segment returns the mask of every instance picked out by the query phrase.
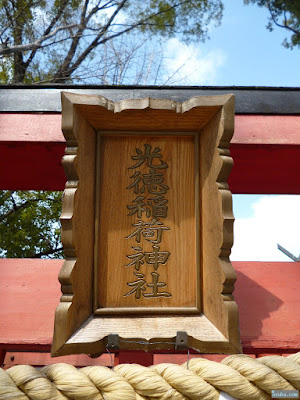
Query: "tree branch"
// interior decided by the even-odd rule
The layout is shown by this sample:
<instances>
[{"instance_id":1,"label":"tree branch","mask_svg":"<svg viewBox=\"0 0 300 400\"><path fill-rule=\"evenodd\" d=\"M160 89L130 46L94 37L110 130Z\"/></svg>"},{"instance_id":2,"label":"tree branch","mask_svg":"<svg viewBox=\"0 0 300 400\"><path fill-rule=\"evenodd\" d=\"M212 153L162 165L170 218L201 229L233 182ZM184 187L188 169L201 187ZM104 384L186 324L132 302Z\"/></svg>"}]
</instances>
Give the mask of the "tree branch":
<instances>
[{"instance_id":1,"label":"tree branch","mask_svg":"<svg viewBox=\"0 0 300 400\"><path fill-rule=\"evenodd\" d=\"M35 201L39 201L41 199L36 199L28 200L20 205L18 207L16 204L13 198L13 208L7 211L4 215L0 216L0 222L4 221L6 219L12 214L17 212L27 207L30 203L31 202Z\"/></svg>"},{"instance_id":2,"label":"tree branch","mask_svg":"<svg viewBox=\"0 0 300 400\"><path fill-rule=\"evenodd\" d=\"M53 249L51 248L45 251L38 253L33 254L30 256L25 258L42 258L40 257L56 253L62 250L63 250L63 246L61 246L55 249Z\"/></svg>"},{"instance_id":3,"label":"tree branch","mask_svg":"<svg viewBox=\"0 0 300 400\"><path fill-rule=\"evenodd\" d=\"M277 20L276 17L273 12L272 7L269 1L268 0L267 5L268 9L270 13L271 17L272 20L275 25L281 28L284 28L291 31L292 32L297 35L300 35L300 30L297 30L293 28L289 25L288 24L286 16L286 11L284 11L284 24L280 24Z\"/></svg>"},{"instance_id":4,"label":"tree branch","mask_svg":"<svg viewBox=\"0 0 300 400\"><path fill-rule=\"evenodd\" d=\"M23 203L19 205L17 205L12 195L11 194L11 198L13 203L13 208L9 210L3 215L0 216L0 222L2 222L6 219L12 214L17 212L25 208L31 204L32 203L42 201L48 201L57 202L56 200L52 199L45 199L35 198L27 200Z\"/></svg>"},{"instance_id":5,"label":"tree branch","mask_svg":"<svg viewBox=\"0 0 300 400\"><path fill-rule=\"evenodd\" d=\"M9 29L14 23L14 22L18 20L19 18L24 12L28 7L33 7L38 5L43 0L38 0L35 2L27 2L27 4L23 7L21 9L15 17L16 18L12 19L9 17L11 17L9 13L9 15L7 15L9 20L10 19L10 23L4 28L0 34L0 39L7 29ZM5 9L7 13L7 9L5 7Z\"/></svg>"},{"instance_id":6,"label":"tree branch","mask_svg":"<svg viewBox=\"0 0 300 400\"><path fill-rule=\"evenodd\" d=\"M50 23L46 30L44 32L43 36L45 37L50 34L51 30L62 15L67 5L68 1L69 0L64 0L61 4L59 9L57 13ZM36 49L33 49L30 55L25 63L25 67L28 68L34 57L39 48L34 48Z\"/></svg>"},{"instance_id":7,"label":"tree branch","mask_svg":"<svg viewBox=\"0 0 300 400\"><path fill-rule=\"evenodd\" d=\"M54 31L47 35L43 36L35 41L27 44L17 45L11 46L7 48L2 48L4 47L0 46L0 56L3 55L8 55L27 51L37 49L42 47L42 43L56 35L59 31L69 29L69 28L77 26L76 24L71 24L69 25L61 26L56 28Z\"/></svg>"},{"instance_id":8,"label":"tree branch","mask_svg":"<svg viewBox=\"0 0 300 400\"><path fill-rule=\"evenodd\" d=\"M101 0L94 2L92 9L88 10L89 0L85 0L82 9L80 16L80 21L74 24L59 26L53 30L54 25L59 21L69 0L63 0L59 9L42 36L38 39L26 44L18 44L8 47L0 45L0 55L22 54L24 52L31 52L24 64L25 71L35 56L38 50L47 47L69 40L71 41L67 54L52 79L46 80L49 82L64 82L68 81L74 72L90 54L98 46L136 29L140 27L149 27L157 25L152 19L162 14L166 14L186 4L192 4L191 0L179 0L174 4L171 5L166 2L166 8L161 8L157 11L138 21L133 21L132 25L118 24L114 23L118 14L125 6L128 0L117 1L109 0L104 1L103 5ZM112 14L101 28L96 29L88 25L93 15L100 11L114 6ZM79 49L79 43L81 43L81 38L86 37L85 31L89 31L94 38L86 46ZM175 24L163 24L165 28L173 28ZM61 30L62 32L70 30L69 35L65 34L57 35ZM72 28L77 27L74 34ZM112 27L116 27L117 30L113 31ZM92 31L97 31L93 36Z\"/></svg>"},{"instance_id":9,"label":"tree branch","mask_svg":"<svg viewBox=\"0 0 300 400\"><path fill-rule=\"evenodd\" d=\"M51 82L58 83L64 82L69 79L73 72L77 69L90 53L96 47L133 30L141 26L150 26L154 24L148 24L148 21L152 18L161 14L167 13L173 9L175 9L184 4L189 3L189 0L180 1L167 9L163 10L157 12L152 14L143 20L131 25L127 28L108 37L104 37L101 41L100 38L104 36L108 30L116 16L125 5L128 0L123 0L112 15L107 23L101 30L94 40L77 59L76 62L71 65L68 70L56 74L54 78ZM62 71L62 69L59 70Z\"/></svg>"},{"instance_id":10,"label":"tree branch","mask_svg":"<svg viewBox=\"0 0 300 400\"><path fill-rule=\"evenodd\" d=\"M71 62L74 56L78 46L84 30L89 19L91 18L92 14L90 13L86 19L86 14L89 1L90 0L85 0L85 2L81 15L79 28L78 29L72 40L68 53L56 74L55 75L53 80L51 81L56 82L56 77L59 76L64 75L64 71L68 70Z\"/></svg>"},{"instance_id":11,"label":"tree branch","mask_svg":"<svg viewBox=\"0 0 300 400\"><path fill-rule=\"evenodd\" d=\"M123 0L118 6L114 12L109 19L106 25L102 28L100 32L92 42L85 50L77 59L75 63L70 66L71 61L74 55L79 41L79 36L75 49L70 48L70 50L65 61L51 82L64 82L69 79L71 75L78 67L84 60L92 50L96 47L100 37L105 33L112 23L116 16L125 5L128 0ZM87 18L87 23L95 12L98 10L98 6L92 9ZM80 32L82 33L85 28Z\"/></svg>"}]
</instances>

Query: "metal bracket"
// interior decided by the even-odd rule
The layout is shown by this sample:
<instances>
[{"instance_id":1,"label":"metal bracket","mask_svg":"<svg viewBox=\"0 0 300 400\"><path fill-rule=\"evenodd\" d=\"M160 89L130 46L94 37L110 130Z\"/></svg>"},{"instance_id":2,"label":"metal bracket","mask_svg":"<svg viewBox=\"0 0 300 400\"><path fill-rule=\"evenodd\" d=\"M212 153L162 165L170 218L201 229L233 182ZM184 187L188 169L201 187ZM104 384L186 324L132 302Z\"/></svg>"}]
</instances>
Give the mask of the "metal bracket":
<instances>
[{"instance_id":1,"label":"metal bracket","mask_svg":"<svg viewBox=\"0 0 300 400\"><path fill-rule=\"evenodd\" d=\"M175 350L186 350L188 347L188 336L186 331L177 331L176 340Z\"/></svg>"},{"instance_id":2,"label":"metal bracket","mask_svg":"<svg viewBox=\"0 0 300 400\"><path fill-rule=\"evenodd\" d=\"M118 350L120 349L119 344L119 335L117 334L109 334L107 337L107 346L108 350Z\"/></svg>"}]
</instances>

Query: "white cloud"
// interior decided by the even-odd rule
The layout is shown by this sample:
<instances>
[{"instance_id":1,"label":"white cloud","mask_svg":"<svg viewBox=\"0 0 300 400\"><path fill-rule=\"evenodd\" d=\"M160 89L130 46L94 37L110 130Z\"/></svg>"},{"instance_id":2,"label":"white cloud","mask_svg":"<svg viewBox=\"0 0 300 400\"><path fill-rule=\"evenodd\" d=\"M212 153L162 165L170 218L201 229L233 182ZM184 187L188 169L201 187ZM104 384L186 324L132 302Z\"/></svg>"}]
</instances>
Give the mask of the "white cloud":
<instances>
[{"instance_id":1,"label":"white cloud","mask_svg":"<svg viewBox=\"0 0 300 400\"><path fill-rule=\"evenodd\" d=\"M281 195L276 196L272 195L270 196L263 196L256 202L252 206L252 210L249 210L249 214L252 214L250 218L246 218L236 219L234 226L234 247L233 245L231 260L242 261L290 261L292 260L277 249L277 242L298 258L300 251L300 196Z\"/></svg>"},{"instance_id":2,"label":"white cloud","mask_svg":"<svg viewBox=\"0 0 300 400\"><path fill-rule=\"evenodd\" d=\"M200 44L192 44L188 45L182 42L177 38L173 38L168 40L164 46L164 55L165 59L164 66L165 69L164 84L207 85L212 85L216 83L219 71L226 61L226 55L222 50L218 49L207 52L204 52Z\"/></svg>"}]
</instances>

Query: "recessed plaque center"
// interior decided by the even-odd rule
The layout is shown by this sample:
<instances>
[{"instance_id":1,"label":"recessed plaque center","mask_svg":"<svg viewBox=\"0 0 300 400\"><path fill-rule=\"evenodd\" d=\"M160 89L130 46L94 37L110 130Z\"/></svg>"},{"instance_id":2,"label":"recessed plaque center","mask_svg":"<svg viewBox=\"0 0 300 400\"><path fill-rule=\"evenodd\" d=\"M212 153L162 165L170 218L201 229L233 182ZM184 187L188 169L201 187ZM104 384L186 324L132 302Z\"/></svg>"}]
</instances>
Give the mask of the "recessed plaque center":
<instances>
[{"instance_id":1,"label":"recessed plaque center","mask_svg":"<svg viewBox=\"0 0 300 400\"><path fill-rule=\"evenodd\" d=\"M198 262L196 241L198 235L196 198L195 193L197 172L195 158L195 136L163 136L117 137L103 134L100 139L99 204L99 264L99 284L97 289L98 305L97 312L103 313L112 312L112 308L127 308L144 307L143 312L154 312L153 308L160 307L160 312L174 312L174 308L191 308L190 312L195 312L197 306L200 312L197 293L197 275L201 271Z\"/></svg>"}]
</instances>

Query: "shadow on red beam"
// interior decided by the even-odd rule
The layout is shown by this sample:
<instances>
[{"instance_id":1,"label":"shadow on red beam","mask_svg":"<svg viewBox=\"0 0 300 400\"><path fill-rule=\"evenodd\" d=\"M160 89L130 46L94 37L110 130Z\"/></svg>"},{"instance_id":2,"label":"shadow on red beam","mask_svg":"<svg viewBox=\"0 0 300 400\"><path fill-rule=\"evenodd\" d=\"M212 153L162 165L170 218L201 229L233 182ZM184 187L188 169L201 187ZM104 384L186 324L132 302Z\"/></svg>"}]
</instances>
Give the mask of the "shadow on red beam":
<instances>
[{"instance_id":1,"label":"shadow on red beam","mask_svg":"<svg viewBox=\"0 0 300 400\"><path fill-rule=\"evenodd\" d=\"M234 162L234 166L228 181L232 192L238 194L300 194L300 185L296 184L300 175L300 145L260 145L232 144L230 148ZM47 142L34 143L26 142L8 142L0 144L0 189L17 190L64 190L66 178L61 163L65 147L65 143Z\"/></svg>"},{"instance_id":2,"label":"shadow on red beam","mask_svg":"<svg viewBox=\"0 0 300 400\"><path fill-rule=\"evenodd\" d=\"M7 352L11 351L20 352L31 352L46 353L50 353L51 351L51 343L47 344L35 343L0 343L0 352L2 351Z\"/></svg>"},{"instance_id":3,"label":"shadow on red beam","mask_svg":"<svg viewBox=\"0 0 300 400\"><path fill-rule=\"evenodd\" d=\"M234 166L228 180L229 186L232 192L236 194L300 194L300 185L298 185L300 170L300 145L261 145L231 144L230 149L234 162Z\"/></svg>"},{"instance_id":4,"label":"shadow on red beam","mask_svg":"<svg viewBox=\"0 0 300 400\"><path fill-rule=\"evenodd\" d=\"M66 147L65 143L54 143L48 142L44 143L15 142L0 144L0 169L1 173L0 182L0 190L39 190L60 191L64 189L66 178L61 162Z\"/></svg>"}]
</instances>

